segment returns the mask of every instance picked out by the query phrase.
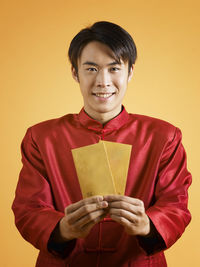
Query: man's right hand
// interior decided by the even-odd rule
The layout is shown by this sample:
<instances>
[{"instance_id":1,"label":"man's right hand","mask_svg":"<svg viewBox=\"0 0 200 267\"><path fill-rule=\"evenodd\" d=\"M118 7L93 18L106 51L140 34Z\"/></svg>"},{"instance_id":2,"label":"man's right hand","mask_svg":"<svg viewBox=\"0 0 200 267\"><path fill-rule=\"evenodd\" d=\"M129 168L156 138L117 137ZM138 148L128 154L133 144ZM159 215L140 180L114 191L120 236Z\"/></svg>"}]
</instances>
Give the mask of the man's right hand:
<instances>
[{"instance_id":1,"label":"man's right hand","mask_svg":"<svg viewBox=\"0 0 200 267\"><path fill-rule=\"evenodd\" d=\"M103 200L103 196L92 196L94 197L87 198L75 203L68 206L65 210L65 215L61 220L59 225L59 229L61 240L66 241L71 240L77 238L83 238L87 236L93 226L106 216L107 212L106 213L106 209L108 206L108 202Z\"/></svg>"}]
</instances>

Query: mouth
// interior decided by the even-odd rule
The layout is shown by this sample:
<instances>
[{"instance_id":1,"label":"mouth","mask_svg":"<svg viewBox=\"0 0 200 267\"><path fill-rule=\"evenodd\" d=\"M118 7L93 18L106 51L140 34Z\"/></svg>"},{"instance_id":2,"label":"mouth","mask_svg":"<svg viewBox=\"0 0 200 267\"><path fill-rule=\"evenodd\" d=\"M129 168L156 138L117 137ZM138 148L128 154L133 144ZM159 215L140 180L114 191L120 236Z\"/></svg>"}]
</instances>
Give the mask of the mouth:
<instances>
[{"instance_id":1,"label":"mouth","mask_svg":"<svg viewBox=\"0 0 200 267\"><path fill-rule=\"evenodd\" d=\"M101 98L108 98L115 94L116 93L93 93L94 96Z\"/></svg>"}]
</instances>

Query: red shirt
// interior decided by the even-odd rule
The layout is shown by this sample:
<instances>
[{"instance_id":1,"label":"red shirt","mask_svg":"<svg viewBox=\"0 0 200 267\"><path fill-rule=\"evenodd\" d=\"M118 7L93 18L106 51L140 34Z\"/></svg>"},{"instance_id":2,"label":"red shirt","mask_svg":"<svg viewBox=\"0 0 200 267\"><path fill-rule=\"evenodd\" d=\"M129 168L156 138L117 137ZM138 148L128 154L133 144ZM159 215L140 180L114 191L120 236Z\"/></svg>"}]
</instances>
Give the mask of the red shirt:
<instances>
[{"instance_id":1,"label":"red shirt","mask_svg":"<svg viewBox=\"0 0 200 267\"><path fill-rule=\"evenodd\" d=\"M169 247L180 237L191 218L190 214L187 208L188 195L187 191L191 181L191 176L186 167L186 155L181 142L181 133L179 129L164 121L142 115L128 114L124 108L122 112L104 126L97 121L89 117L83 110L78 114L69 114L62 117L37 124L28 129L21 146L23 166L20 175L16 191L16 196L12 207L15 215L16 225L23 237L40 250L36 266L40 267L89 266L124 266L141 267L148 266L157 267L166 266L163 250ZM108 218L95 225L88 236L84 239L79 239L68 242L61 255L48 250L48 242L52 232L64 214L65 207L82 199L80 188L72 156L71 149L97 143L100 139L132 145L132 150L126 188L125 195L140 199L144 202L146 212L160 237L146 242L136 236L131 236L125 233L122 226Z\"/></svg>"}]
</instances>

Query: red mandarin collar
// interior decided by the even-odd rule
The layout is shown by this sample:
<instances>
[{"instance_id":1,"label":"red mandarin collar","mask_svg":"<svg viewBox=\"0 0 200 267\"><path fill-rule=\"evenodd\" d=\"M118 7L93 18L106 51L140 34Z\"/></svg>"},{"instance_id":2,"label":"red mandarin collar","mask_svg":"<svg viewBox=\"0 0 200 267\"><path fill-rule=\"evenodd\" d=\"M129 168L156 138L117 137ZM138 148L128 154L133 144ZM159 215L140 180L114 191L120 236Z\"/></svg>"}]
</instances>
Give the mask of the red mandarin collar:
<instances>
[{"instance_id":1,"label":"red mandarin collar","mask_svg":"<svg viewBox=\"0 0 200 267\"><path fill-rule=\"evenodd\" d=\"M113 130L118 129L124 125L125 124L126 124L129 118L129 115L124 106L122 106L122 110L119 114L104 125L92 118L85 112L84 108L83 107L78 115L78 118L81 124L85 127L89 129L100 131L105 130Z\"/></svg>"}]
</instances>

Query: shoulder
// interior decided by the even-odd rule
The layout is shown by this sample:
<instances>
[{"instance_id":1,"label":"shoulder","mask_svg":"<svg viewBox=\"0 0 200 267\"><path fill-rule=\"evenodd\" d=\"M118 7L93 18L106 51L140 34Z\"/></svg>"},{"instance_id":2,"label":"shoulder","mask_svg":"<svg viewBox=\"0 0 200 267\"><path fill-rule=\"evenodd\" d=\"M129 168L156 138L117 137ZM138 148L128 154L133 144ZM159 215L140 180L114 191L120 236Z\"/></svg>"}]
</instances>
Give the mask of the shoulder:
<instances>
[{"instance_id":1,"label":"shoulder","mask_svg":"<svg viewBox=\"0 0 200 267\"><path fill-rule=\"evenodd\" d=\"M76 121L77 114L67 114L61 117L48 120L40 122L28 128L27 133L31 136L33 140L41 140L50 137L58 137L60 133L64 131L66 129Z\"/></svg>"},{"instance_id":2,"label":"shoulder","mask_svg":"<svg viewBox=\"0 0 200 267\"><path fill-rule=\"evenodd\" d=\"M134 123L138 130L139 131L142 133L147 133L145 134L150 135L156 137L160 139L164 139L169 141L174 139L174 137L177 133L181 136L181 132L179 128L167 121L160 119L144 115L136 114L129 114L131 123Z\"/></svg>"}]
</instances>

